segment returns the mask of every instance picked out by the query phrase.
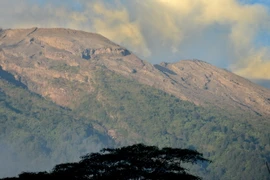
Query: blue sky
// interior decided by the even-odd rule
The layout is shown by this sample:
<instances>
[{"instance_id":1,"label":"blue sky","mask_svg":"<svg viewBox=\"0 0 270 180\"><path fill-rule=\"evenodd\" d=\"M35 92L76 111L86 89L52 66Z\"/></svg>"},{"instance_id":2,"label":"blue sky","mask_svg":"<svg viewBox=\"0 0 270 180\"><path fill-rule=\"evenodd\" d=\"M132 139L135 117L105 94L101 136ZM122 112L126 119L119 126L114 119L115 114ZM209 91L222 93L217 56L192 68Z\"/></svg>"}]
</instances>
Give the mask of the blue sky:
<instances>
[{"instance_id":1,"label":"blue sky","mask_svg":"<svg viewBox=\"0 0 270 180\"><path fill-rule=\"evenodd\" d=\"M270 1L266 0L156 0L132 0L128 1L122 0L67 0L63 1L49 0L0 0L0 23L3 28L29 28L34 26L41 27L59 27L77 29L99 33L119 44L126 47L143 59L152 63L169 62L174 62L184 59L198 59L206 61L222 68L226 68L242 76L253 79L270 79L270 15L269 11L270 7Z\"/></svg>"},{"instance_id":2,"label":"blue sky","mask_svg":"<svg viewBox=\"0 0 270 180\"><path fill-rule=\"evenodd\" d=\"M244 4L262 4L268 6L270 5L270 4L269 0L240 0L238 1Z\"/></svg>"}]
</instances>

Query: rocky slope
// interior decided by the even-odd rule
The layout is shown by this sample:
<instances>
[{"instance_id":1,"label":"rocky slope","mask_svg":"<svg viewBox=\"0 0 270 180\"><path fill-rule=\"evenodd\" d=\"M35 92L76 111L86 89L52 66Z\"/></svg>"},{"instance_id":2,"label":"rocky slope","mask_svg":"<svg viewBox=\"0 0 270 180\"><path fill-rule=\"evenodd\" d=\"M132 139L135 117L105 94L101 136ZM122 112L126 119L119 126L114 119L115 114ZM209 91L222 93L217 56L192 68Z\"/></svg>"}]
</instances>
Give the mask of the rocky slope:
<instances>
[{"instance_id":1,"label":"rocky slope","mask_svg":"<svg viewBox=\"0 0 270 180\"><path fill-rule=\"evenodd\" d=\"M1 123L0 144L14 145L18 158L22 152L24 157L32 156L31 164L35 165L46 160L53 162L60 154L64 161L73 153L77 155L88 151L90 146L101 142L102 146L109 146L110 142L115 145L124 145L141 142L155 145L188 148L194 148L201 152L214 162L208 167L200 167L206 179L265 179L268 175L264 160L270 161L269 106L270 91L232 73L199 60L183 60L177 63L154 65L140 59L126 49L97 34L89 33L67 29L45 29L33 28L29 29L0 30L0 93L1 97L0 118Z\"/></svg>"},{"instance_id":2,"label":"rocky slope","mask_svg":"<svg viewBox=\"0 0 270 180\"><path fill-rule=\"evenodd\" d=\"M270 90L259 86L226 70L220 69L202 61L194 60L183 60L177 63L162 63L159 65L153 65L140 59L126 49L97 34L89 33L67 29L45 29L33 28L31 29L16 29L2 30L0 34L0 66L5 70L14 74L16 78L25 84L32 91L41 94L42 96L50 98L59 105L72 107L79 98L81 91L86 91L90 93L93 91L93 74L98 67L106 68L124 76L144 84L152 86L174 95L184 100L190 101L198 105L211 105L241 110L250 111L258 115L270 115ZM62 81L68 81L77 87L72 91L60 85Z\"/></svg>"},{"instance_id":3,"label":"rocky slope","mask_svg":"<svg viewBox=\"0 0 270 180\"><path fill-rule=\"evenodd\" d=\"M187 99L197 104L203 104L208 103L222 107L231 108L233 109L238 108L249 111L253 111L256 115L268 115L270 111L270 93L269 89L264 88L249 81L226 70L218 68L210 64L197 60L189 61L191 60L183 60L179 62L170 64L164 63L155 66L164 73L173 81L178 90L177 94L184 93ZM165 91L169 92L168 90Z\"/></svg>"}]
</instances>

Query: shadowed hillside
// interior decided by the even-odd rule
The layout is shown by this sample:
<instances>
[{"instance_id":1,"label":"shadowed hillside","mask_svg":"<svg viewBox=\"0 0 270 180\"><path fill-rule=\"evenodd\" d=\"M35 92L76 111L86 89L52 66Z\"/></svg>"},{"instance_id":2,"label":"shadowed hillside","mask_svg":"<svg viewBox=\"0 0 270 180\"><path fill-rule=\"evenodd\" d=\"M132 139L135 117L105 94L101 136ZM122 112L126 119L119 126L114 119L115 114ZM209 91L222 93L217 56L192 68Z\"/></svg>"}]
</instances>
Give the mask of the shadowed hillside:
<instances>
[{"instance_id":1,"label":"shadowed hillside","mask_svg":"<svg viewBox=\"0 0 270 180\"><path fill-rule=\"evenodd\" d=\"M109 136L94 129L93 126L94 120L90 121L86 119L76 117L69 109L61 107L19 86L17 87L12 83L19 84L14 82L10 83L0 78L0 150L1 151L0 156L0 177L7 176L11 176L22 171L30 171L45 170L52 167L55 163L58 163L77 160L77 158L87 152L92 152L97 151L101 148L109 146L113 144L113 140Z\"/></svg>"}]
</instances>

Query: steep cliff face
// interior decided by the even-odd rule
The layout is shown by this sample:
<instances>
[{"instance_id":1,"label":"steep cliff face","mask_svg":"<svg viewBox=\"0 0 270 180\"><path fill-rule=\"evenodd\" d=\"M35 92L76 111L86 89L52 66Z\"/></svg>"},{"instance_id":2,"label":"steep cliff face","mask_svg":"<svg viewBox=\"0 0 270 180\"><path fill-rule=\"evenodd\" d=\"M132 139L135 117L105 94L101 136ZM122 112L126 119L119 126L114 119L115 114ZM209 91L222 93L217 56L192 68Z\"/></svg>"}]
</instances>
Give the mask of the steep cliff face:
<instances>
[{"instance_id":1,"label":"steep cliff face","mask_svg":"<svg viewBox=\"0 0 270 180\"><path fill-rule=\"evenodd\" d=\"M184 100L190 101L198 105L213 105L215 106L250 111L258 115L265 115L270 113L270 90L266 89L254 84L249 81L230 72L213 66L207 63L196 60L183 60L177 63L163 63L154 66L149 63L138 58L128 50L120 46L97 34L67 29L45 29L34 28L30 29L10 30L1 30L0 39L0 66L5 70L14 74L16 78L25 83L30 90L40 94L51 99L58 104L63 106L74 107L82 94L93 92L95 82L93 78L97 69L107 69L144 84L152 86L174 95Z\"/></svg>"}]
</instances>

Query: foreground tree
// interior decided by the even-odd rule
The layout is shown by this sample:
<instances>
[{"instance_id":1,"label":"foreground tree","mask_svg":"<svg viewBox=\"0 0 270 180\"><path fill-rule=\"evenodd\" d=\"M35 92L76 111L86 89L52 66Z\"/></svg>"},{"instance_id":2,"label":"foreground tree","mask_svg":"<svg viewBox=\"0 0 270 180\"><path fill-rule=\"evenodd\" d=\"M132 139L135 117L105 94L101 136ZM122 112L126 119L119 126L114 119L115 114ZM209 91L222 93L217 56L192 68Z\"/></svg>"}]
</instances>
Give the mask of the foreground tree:
<instances>
[{"instance_id":1,"label":"foreground tree","mask_svg":"<svg viewBox=\"0 0 270 180\"><path fill-rule=\"evenodd\" d=\"M270 168L267 162L266 161L266 166L269 173L270 176Z\"/></svg>"},{"instance_id":2,"label":"foreground tree","mask_svg":"<svg viewBox=\"0 0 270 180\"><path fill-rule=\"evenodd\" d=\"M82 157L80 162L74 163L69 163L57 165L54 168L50 173L43 172L39 173L24 173L19 176L19 179L28 179L43 178L50 179L48 178L61 179L117 179L121 180L132 179L186 179L195 180L200 179L199 177L189 174L186 169L181 165L184 163L197 163L200 161L204 161L209 162L209 160L203 158L202 154L193 150L173 148L164 148L160 149L154 146L148 146L141 144L137 144L135 145L113 149L104 149L99 152L101 153L92 153Z\"/></svg>"}]
</instances>

